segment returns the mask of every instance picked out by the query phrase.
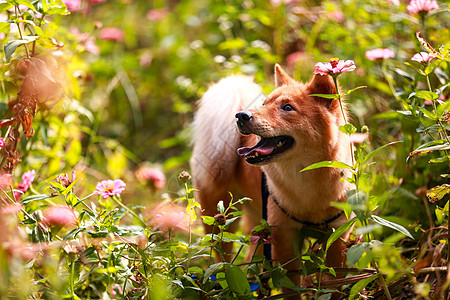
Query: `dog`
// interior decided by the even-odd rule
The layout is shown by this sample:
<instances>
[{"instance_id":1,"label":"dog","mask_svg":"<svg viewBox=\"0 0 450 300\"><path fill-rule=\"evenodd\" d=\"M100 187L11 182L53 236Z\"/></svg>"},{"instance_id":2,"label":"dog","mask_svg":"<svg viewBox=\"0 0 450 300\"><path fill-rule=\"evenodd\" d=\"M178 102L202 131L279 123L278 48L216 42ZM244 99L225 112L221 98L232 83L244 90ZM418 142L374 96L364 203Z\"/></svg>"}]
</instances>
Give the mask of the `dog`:
<instances>
[{"instance_id":1,"label":"dog","mask_svg":"<svg viewBox=\"0 0 450 300\"><path fill-rule=\"evenodd\" d=\"M261 94L261 88L246 77L234 76L223 79L209 89L202 98L194 118L194 140L193 153L190 161L194 187L204 215L214 216L217 212L216 207L218 201L223 200L226 206L230 199L229 191L235 197L245 196L254 200L243 208L247 213L245 223L248 229L258 224L261 217L261 178L264 171L270 196L267 204L268 222L272 230L272 259L285 265L287 270L300 270L300 265L294 245L298 239L298 232L304 225L338 228L349 220L341 210L333 206L331 202L344 202L348 191L354 188L352 184L342 179L349 176L348 170L332 168L322 168L300 172L304 168L320 161L339 161L352 164L349 136L340 131L339 127L345 124L338 100L311 95L318 94L336 94L336 89L332 76L315 75L309 83L304 84L294 80L277 63L274 68L276 89L258 107L248 108ZM351 234L349 230L329 248L325 261L328 266L341 267L345 264L345 243ZM297 285L301 284L300 275L294 275L289 278ZM211 227L206 226L207 233L212 231ZM228 244L226 251L232 251Z\"/></svg>"}]
</instances>

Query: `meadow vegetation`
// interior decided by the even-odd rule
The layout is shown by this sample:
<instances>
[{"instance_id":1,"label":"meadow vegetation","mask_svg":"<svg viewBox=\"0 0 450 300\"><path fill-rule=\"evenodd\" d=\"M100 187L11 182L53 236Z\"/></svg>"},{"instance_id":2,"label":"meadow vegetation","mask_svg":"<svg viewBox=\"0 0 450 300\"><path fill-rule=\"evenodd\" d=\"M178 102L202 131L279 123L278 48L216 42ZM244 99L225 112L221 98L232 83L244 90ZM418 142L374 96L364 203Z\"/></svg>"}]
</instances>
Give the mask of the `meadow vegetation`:
<instances>
[{"instance_id":1,"label":"meadow vegetation","mask_svg":"<svg viewBox=\"0 0 450 300\"><path fill-rule=\"evenodd\" d=\"M0 1L0 150L1 154L0 195L0 298L29 299L280 299L282 286L317 299L328 299L339 287L345 299L445 299L450 286L449 216L450 130L450 31L449 4L432 0L341 0L227 0L219 1L197 0L6 0ZM273 88L273 64L281 63L296 80L307 81L316 73L331 74L339 80L339 95L330 96L346 100L351 119L340 129L351 136L356 147L353 166L331 161L310 166L348 168L353 175L349 180L357 185L341 208L358 216L333 233L306 229L301 234L314 237L298 246L307 286L293 287L283 266L255 254L251 262L244 260L251 244L270 243L270 226L264 221L249 234L225 232L229 225L241 218L240 204L251 199L236 199L227 207L220 201L216 217L201 217L189 174L191 122L196 103L211 83L231 74L249 74L268 94ZM324 249L352 224L356 228L348 245L347 268L334 269L324 266ZM220 253L222 242L233 242L235 251L231 262L213 260L214 248ZM355 68L339 75L333 71L337 60L352 61ZM219 235L203 234L201 221L221 229ZM343 278L321 280L323 274L344 274ZM320 244L328 234L330 242Z\"/></svg>"}]
</instances>

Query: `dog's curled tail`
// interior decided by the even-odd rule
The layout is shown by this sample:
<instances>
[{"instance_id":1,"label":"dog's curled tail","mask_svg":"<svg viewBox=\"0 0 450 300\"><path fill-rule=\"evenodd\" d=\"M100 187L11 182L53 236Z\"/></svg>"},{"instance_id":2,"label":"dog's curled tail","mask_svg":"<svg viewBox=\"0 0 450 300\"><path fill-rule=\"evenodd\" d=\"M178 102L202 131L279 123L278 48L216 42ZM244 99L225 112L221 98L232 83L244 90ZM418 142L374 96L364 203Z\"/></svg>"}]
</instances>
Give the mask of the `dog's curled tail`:
<instances>
[{"instance_id":1,"label":"dog's curled tail","mask_svg":"<svg viewBox=\"0 0 450 300\"><path fill-rule=\"evenodd\" d=\"M197 111L194 118L193 127L193 151L191 159L191 169L195 185L201 184L203 185L217 183L223 183L229 179L238 160L238 156L236 151L240 143L240 135L237 130L235 115L238 112L260 104L264 98L261 88L253 82L251 77L245 76L231 76L223 79L210 87L199 102Z\"/></svg>"}]
</instances>

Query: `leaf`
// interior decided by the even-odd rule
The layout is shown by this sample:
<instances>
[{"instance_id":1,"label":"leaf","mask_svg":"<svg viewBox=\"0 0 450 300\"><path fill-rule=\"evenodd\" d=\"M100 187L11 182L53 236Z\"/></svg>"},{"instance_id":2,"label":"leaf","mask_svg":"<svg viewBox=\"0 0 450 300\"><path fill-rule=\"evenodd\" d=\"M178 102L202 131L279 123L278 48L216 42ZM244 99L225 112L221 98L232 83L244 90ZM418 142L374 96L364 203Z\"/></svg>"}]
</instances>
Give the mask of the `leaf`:
<instances>
[{"instance_id":1,"label":"leaf","mask_svg":"<svg viewBox=\"0 0 450 300\"><path fill-rule=\"evenodd\" d=\"M18 4L23 5L34 11L37 9L32 5L32 3L30 1L26 0L16 0L14 1Z\"/></svg>"},{"instance_id":2,"label":"leaf","mask_svg":"<svg viewBox=\"0 0 450 300\"><path fill-rule=\"evenodd\" d=\"M371 158L377 153L381 150L387 147L401 142L402 141L396 141L389 143L382 146L378 148L364 156L363 160L362 160L361 164L363 164L369 160Z\"/></svg>"},{"instance_id":3,"label":"leaf","mask_svg":"<svg viewBox=\"0 0 450 300\"><path fill-rule=\"evenodd\" d=\"M361 86L357 87L346 92L345 95L348 95L352 93L357 90L364 88L367 88L367 86Z\"/></svg>"},{"instance_id":4,"label":"leaf","mask_svg":"<svg viewBox=\"0 0 450 300\"><path fill-rule=\"evenodd\" d=\"M378 216L374 215L372 215L372 219L377 223L383 226L388 227L395 230L400 232L405 235L411 238L412 239L414 239L414 237L410 234L408 230L401 225L398 224L384 219Z\"/></svg>"},{"instance_id":5,"label":"leaf","mask_svg":"<svg viewBox=\"0 0 450 300\"><path fill-rule=\"evenodd\" d=\"M304 171L316 169L324 167L339 168L348 169L352 169L352 166L349 165L345 163L337 161L323 161L311 165L301 170L300 172L304 172Z\"/></svg>"},{"instance_id":6,"label":"leaf","mask_svg":"<svg viewBox=\"0 0 450 300\"><path fill-rule=\"evenodd\" d=\"M211 216L202 216L203 222L204 224L209 225L213 225L215 222L215 218Z\"/></svg>"},{"instance_id":7,"label":"leaf","mask_svg":"<svg viewBox=\"0 0 450 300\"><path fill-rule=\"evenodd\" d=\"M422 112L424 116L431 120L436 121L438 119L434 113L429 111L426 108L422 107L418 107L421 112Z\"/></svg>"},{"instance_id":8,"label":"leaf","mask_svg":"<svg viewBox=\"0 0 450 300\"><path fill-rule=\"evenodd\" d=\"M8 41L4 47L5 57L6 60L8 60L12 54L16 51L17 47L24 44L30 43L38 39L40 37L36 36L26 36L23 38L25 39Z\"/></svg>"},{"instance_id":9,"label":"leaf","mask_svg":"<svg viewBox=\"0 0 450 300\"><path fill-rule=\"evenodd\" d=\"M342 96L338 94L311 94L308 96L319 97L329 99L338 99Z\"/></svg>"},{"instance_id":10,"label":"leaf","mask_svg":"<svg viewBox=\"0 0 450 300\"><path fill-rule=\"evenodd\" d=\"M65 195L72 191L72 190L74 186L80 179L77 179L71 183L66 189L61 192L64 196Z\"/></svg>"},{"instance_id":11,"label":"leaf","mask_svg":"<svg viewBox=\"0 0 450 300\"><path fill-rule=\"evenodd\" d=\"M4 3L0 3L0 13L5 11L13 7L13 5L11 3L3 2Z\"/></svg>"},{"instance_id":12,"label":"leaf","mask_svg":"<svg viewBox=\"0 0 450 300\"><path fill-rule=\"evenodd\" d=\"M229 287L231 291L239 296L249 295L251 292L250 286L248 281L245 275L241 269L236 266L231 264L227 264L225 267L226 271L225 274L225 278Z\"/></svg>"},{"instance_id":13,"label":"leaf","mask_svg":"<svg viewBox=\"0 0 450 300\"><path fill-rule=\"evenodd\" d=\"M436 202L440 200L446 195L450 193L450 185L448 184L442 184L444 185L434 187L427 191L427 194L426 194L430 202L432 203Z\"/></svg>"},{"instance_id":14,"label":"leaf","mask_svg":"<svg viewBox=\"0 0 450 300\"><path fill-rule=\"evenodd\" d=\"M441 60L436 60L434 61L430 63L429 63L424 72L428 75L432 73L442 62Z\"/></svg>"},{"instance_id":15,"label":"leaf","mask_svg":"<svg viewBox=\"0 0 450 300\"><path fill-rule=\"evenodd\" d=\"M349 267L353 267L363 254L368 250L372 248L377 245L381 245L382 244L380 241L374 240L370 242L363 242L352 246L348 249L347 254L347 258L349 265Z\"/></svg>"},{"instance_id":16,"label":"leaf","mask_svg":"<svg viewBox=\"0 0 450 300\"><path fill-rule=\"evenodd\" d=\"M422 99L427 100L433 101L439 98L439 97L440 96L435 93L429 91L421 90L423 91L418 91L415 93L413 93L409 96L414 96Z\"/></svg>"},{"instance_id":17,"label":"leaf","mask_svg":"<svg viewBox=\"0 0 450 300\"><path fill-rule=\"evenodd\" d=\"M351 124L348 123L348 124L343 125L339 127L339 129L342 133L350 135L356 132L356 127L355 127Z\"/></svg>"},{"instance_id":18,"label":"leaf","mask_svg":"<svg viewBox=\"0 0 450 300\"><path fill-rule=\"evenodd\" d=\"M326 246L326 250L324 251L328 251L329 248L334 241L335 241L344 233L350 228L352 227L355 222L356 222L357 218L353 218L341 226L330 235L327 241Z\"/></svg>"},{"instance_id":19,"label":"leaf","mask_svg":"<svg viewBox=\"0 0 450 300\"><path fill-rule=\"evenodd\" d=\"M369 283L378 278L379 274L378 272L378 274L374 274L371 276L360 280L352 286L349 297L349 300L355 299L355 298Z\"/></svg>"},{"instance_id":20,"label":"leaf","mask_svg":"<svg viewBox=\"0 0 450 300\"><path fill-rule=\"evenodd\" d=\"M10 23L2 22L0 24L0 32L4 32L5 33L10 30Z\"/></svg>"},{"instance_id":21,"label":"leaf","mask_svg":"<svg viewBox=\"0 0 450 300\"><path fill-rule=\"evenodd\" d=\"M435 151L439 151L446 150L450 149L450 144L447 142L442 144L438 144L436 143L443 142L442 140L439 141L434 141L430 143L425 144L420 146L415 150L409 153L409 157L411 157L415 155L427 152ZM432 146L425 147L426 145L430 145L431 144Z\"/></svg>"},{"instance_id":22,"label":"leaf","mask_svg":"<svg viewBox=\"0 0 450 300\"><path fill-rule=\"evenodd\" d=\"M37 201L46 199L56 197L56 195L40 194L38 195L34 195L23 198L19 201L23 204L27 204L34 201Z\"/></svg>"},{"instance_id":23,"label":"leaf","mask_svg":"<svg viewBox=\"0 0 450 300\"><path fill-rule=\"evenodd\" d=\"M225 264L227 263L220 262L212 265L205 271L203 280L202 284L205 284L211 275Z\"/></svg>"}]
</instances>

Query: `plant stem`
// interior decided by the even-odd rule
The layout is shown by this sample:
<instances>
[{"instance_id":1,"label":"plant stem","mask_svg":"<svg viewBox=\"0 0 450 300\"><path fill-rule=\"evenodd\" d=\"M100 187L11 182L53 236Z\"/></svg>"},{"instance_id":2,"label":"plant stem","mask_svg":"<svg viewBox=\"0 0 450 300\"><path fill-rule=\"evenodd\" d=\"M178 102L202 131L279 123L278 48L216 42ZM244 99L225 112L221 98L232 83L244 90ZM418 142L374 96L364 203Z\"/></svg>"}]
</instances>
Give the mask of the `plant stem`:
<instances>
[{"instance_id":1,"label":"plant stem","mask_svg":"<svg viewBox=\"0 0 450 300\"><path fill-rule=\"evenodd\" d=\"M392 298L388 287L384 279L383 275L380 270L375 260L373 260L373 265L374 263L375 269L376 269L380 279L383 290L384 289L386 296L388 300L392 300Z\"/></svg>"},{"instance_id":2,"label":"plant stem","mask_svg":"<svg viewBox=\"0 0 450 300\"><path fill-rule=\"evenodd\" d=\"M18 5L14 5L15 12L16 18L16 23L18 28L18 32L21 40L24 40L20 26L18 15L18 9L19 11ZM24 44L26 54L27 58L30 58L30 56L28 48L26 44Z\"/></svg>"},{"instance_id":3,"label":"plant stem","mask_svg":"<svg viewBox=\"0 0 450 300\"><path fill-rule=\"evenodd\" d=\"M335 85L337 96L338 94L338 99L340 107L341 112L344 120L345 124L348 124L345 112L343 107L338 85L337 80L337 76L332 76ZM351 141L349 141L349 147L351 155L352 163L352 167L355 163L355 160L353 150L353 146ZM350 133L349 136L350 138Z\"/></svg>"}]
</instances>

